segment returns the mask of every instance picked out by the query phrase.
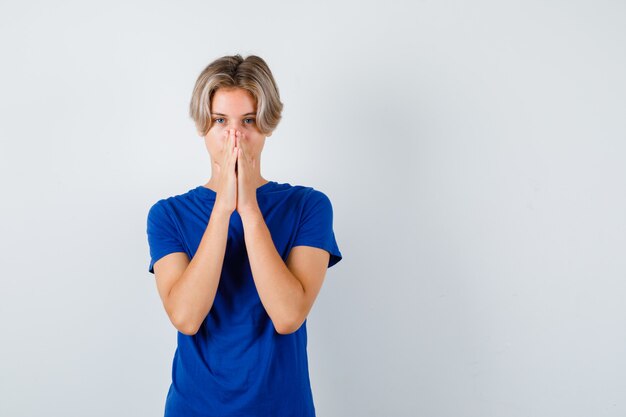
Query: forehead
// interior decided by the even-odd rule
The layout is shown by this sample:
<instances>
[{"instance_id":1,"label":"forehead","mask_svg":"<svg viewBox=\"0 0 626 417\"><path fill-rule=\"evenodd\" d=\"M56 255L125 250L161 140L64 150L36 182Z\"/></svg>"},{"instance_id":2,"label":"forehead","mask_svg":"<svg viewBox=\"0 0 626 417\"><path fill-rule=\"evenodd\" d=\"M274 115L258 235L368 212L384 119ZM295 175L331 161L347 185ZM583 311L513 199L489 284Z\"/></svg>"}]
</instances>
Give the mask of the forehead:
<instances>
[{"instance_id":1,"label":"forehead","mask_svg":"<svg viewBox=\"0 0 626 417\"><path fill-rule=\"evenodd\" d=\"M211 108L212 112L217 112L225 114L234 114L238 115L256 111L255 110L256 106L254 96L248 91L241 88L220 88L215 91L211 101Z\"/></svg>"}]
</instances>

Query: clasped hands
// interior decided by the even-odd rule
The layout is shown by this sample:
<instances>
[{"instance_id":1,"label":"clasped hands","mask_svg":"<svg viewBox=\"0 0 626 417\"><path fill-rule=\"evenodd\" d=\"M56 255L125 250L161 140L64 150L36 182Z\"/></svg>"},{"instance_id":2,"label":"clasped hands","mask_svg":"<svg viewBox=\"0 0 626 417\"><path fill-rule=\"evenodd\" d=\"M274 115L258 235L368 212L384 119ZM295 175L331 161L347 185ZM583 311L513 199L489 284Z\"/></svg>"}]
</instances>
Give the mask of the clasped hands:
<instances>
[{"instance_id":1,"label":"clasped hands","mask_svg":"<svg viewBox=\"0 0 626 417\"><path fill-rule=\"evenodd\" d=\"M237 210L241 217L259 211L258 203L256 197L256 185L260 176L257 166L256 158L252 153L248 144L248 140L243 132L233 129L228 129L223 132L225 138L220 156L219 171L217 178L217 194L215 206L230 213Z\"/></svg>"}]
</instances>

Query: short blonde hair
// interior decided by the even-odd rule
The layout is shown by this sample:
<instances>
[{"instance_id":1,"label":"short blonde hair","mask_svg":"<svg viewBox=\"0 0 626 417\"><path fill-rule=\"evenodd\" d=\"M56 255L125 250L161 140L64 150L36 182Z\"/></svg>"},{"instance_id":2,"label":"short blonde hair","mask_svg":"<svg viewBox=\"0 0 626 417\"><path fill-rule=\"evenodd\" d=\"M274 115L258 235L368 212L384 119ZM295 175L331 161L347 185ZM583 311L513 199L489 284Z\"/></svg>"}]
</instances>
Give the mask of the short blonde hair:
<instances>
[{"instance_id":1,"label":"short blonde hair","mask_svg":"<svg viewBox=\"0 0 626 417\"><path fill-rule=\"evenodd\" d=\"M254 55L249 55L244 59L241 55L237 54L232 56L224 56L213 61L201 72L197 79L194 87L189 110L190 117L194 120L198 133L205 137L212 125L211 108L211 101L215 92L220 88L241 88L249 91L255 100L257 121L256 119L257 128L264 134L269 135L277 126L281 118L283 104L280 100L279 92L271 71L263 59Z\"/></svg>"}]
</instances>

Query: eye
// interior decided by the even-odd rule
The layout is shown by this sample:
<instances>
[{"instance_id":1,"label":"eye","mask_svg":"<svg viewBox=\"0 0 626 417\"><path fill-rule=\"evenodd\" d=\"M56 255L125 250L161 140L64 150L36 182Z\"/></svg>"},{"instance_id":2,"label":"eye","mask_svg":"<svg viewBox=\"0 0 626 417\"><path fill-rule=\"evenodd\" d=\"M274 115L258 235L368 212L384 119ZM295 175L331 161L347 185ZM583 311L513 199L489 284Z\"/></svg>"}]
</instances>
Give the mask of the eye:
<instances>
[{"instance_id":1,"label":"eye","mask_svg":"<svg viewBox=\"0 0 626 417\"><path fill-rule=\"evenodd\" d=\"M224 118L215 118L214 120L215 122L220 124L223 123Z\"/></svg>"},{"instance_id":2,"label":"eye","mask_svg":"<svg viewBox=\"0 0 626 417\"><path fill-rule=\"evenodd\" d=\"M253 118L248 118L244 119L244 121L246 124L251 124L255 122L255 119Z\"/></svg>"}]
</instances>

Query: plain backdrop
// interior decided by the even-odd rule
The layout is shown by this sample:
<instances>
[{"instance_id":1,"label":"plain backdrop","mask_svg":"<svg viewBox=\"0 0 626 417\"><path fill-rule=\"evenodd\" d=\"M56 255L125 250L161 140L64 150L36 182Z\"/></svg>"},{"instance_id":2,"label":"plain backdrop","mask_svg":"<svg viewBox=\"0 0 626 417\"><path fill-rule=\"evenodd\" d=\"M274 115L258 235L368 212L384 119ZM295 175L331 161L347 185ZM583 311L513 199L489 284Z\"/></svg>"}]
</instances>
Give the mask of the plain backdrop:
<instances>
[{"instance_id":1,"label":"plain backdrop","mask_svg":"<svg viewBox=\"0 0 626 417\"><path fill-rule=\"evenodd\" d=\"M626 416L626 38L626 4L620 1L291 1L76 1L0 1L1 272L0 277L0 416L162 416L177 336L160 302L153 275L148 272L147 211L154 202L205 183L210 176L209 156L187 112L197 74L215 58L236 53L261 55L274 73L285 107L281 123L265 145L261 168L266 179L311 186L326 193L333 203L335 235L345 259L330 270L308 320L310 374L317 416L445 417Z\"/></svg>"}]
</instances>

